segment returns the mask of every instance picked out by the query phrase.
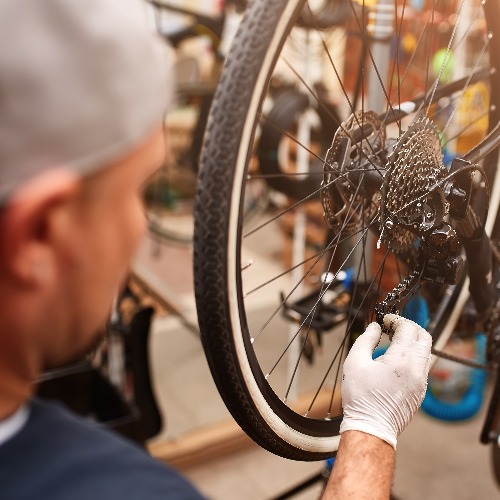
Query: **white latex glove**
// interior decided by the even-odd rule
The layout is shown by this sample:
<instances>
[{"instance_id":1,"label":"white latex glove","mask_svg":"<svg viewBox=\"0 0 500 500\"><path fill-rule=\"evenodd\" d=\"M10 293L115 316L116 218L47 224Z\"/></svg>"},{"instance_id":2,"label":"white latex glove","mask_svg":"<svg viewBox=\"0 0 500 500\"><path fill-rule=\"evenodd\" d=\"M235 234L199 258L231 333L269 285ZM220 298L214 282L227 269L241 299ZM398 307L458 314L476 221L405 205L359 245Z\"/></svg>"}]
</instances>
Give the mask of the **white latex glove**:
<instances>
[{"instance_id":1,"label":"white latex glove","mask_svg":"<svg viewBox=\"0 0 500 500\"><path fill-rule=\"evenodd\" d=\"M349 430L358 430L379 437L395 448L398 437L406 427L419 407L425 395L430 364L432 338L429 333L414 322L390 313L384 317L384 325L394 331L392 341L385 354L372 361L372 354L381 337L381 327L376 323L370 324L365 331L356 341L350 351L343 366L342 389L342 401L344 416L339 433Z\"/></svg>"}]
</instances>

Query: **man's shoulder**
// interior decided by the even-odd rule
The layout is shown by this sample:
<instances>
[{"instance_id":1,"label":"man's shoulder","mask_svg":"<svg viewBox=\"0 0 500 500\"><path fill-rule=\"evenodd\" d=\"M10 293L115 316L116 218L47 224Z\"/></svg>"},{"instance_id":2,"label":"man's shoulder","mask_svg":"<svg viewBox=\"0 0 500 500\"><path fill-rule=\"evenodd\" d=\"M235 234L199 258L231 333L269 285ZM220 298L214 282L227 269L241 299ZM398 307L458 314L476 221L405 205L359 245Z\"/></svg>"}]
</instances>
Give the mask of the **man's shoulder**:
<instances>
[{"instance_id":1,"label":"man's shoulder","mask_svg":"<svg viewBox=\"0 0 500 500\"><path fill-rule=\"evenodd\" d=\"M33 498L32 494L39 498L42 491L54 499L71 497L72 499L99 498L141 499L170 498L201 498L192 486L176 472L153 459L141 448L89 420L76 415L57 404L36 400L31 403L31 414L25 427L0 448L0 483L4 492L6 484L10 485L11 495L4 498Z\"/></svg>"}]
</instances>

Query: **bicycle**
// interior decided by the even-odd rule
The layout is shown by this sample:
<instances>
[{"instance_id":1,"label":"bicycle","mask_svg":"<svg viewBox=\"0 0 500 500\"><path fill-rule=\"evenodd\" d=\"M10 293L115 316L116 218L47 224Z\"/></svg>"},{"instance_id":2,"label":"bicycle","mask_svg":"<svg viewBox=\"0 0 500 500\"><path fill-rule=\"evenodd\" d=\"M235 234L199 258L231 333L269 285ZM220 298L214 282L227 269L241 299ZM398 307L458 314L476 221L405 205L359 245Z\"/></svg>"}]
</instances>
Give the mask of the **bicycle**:
<instances>
[{"instance_id":1,"label":"bicycle","mask_svg":"<svg viewBox=\"0 0 500 500\"><path fill-rule=\"evenodd\" d=\"M185 8L174 2L147 0L147 4L151 9L156 31L176 52L176 59L173 71L176 76L176 84L173 108L166 117L166 127L169 138L169 159L148 187L145 195L148 207L149 232L159 241L188 244L192 242L192 227L191 216L199 159L209 112L217 83L232 32L244 6L239 0L220 2L207 12L207 6L203 9ZM206 53L202 58L198 53L204 49Z\"/></svg>"},{"instance_id":2,"label":"bicycle","mask_svg":"<svg viewBox=\"0 0 500 500\"><path fill-rule=\"evenodd\" d=\"M500 176L496 175L500 140L499 44L495 42L500 26L500 7L497 0L469 4L462 0L453 5L456 23L448 25L444 56L433 75L432 57L438 50L439 25L446 17L446 7L433 0L418 14L404 2L382 1L369 10L364 4L348 2L352 13L333 48L327 45L323 26L306 31L295 23L303 8L312 14L305 0L254 0L249 6L233 44L216 93L205 140L195 206L194 268L196 300L203 345L211 371L226 406L244 431L261 446L278 455L295 460L320 460L336 454L342 417L339 388L342 361L355 338L373 318L380 322L385 312L406 312L417 303L417 316L434 338L434 354L441 354L467 303L473 300L476 312L471 330L483 329L488 335L487 364L497 379L483 433L482 442L499 443L500 342L499 257L500 219L498 215ZM305 170L286 154L287 168L272 174L256 174L247 170L257 151L263 123L272 123L265 108L278 64L287 67L297 88L309 97L309 105L321 110L329 107L309 82L306 69L297 67L283 53L290 44L299 46L314 37L329 64L329 80L335 84L328 97L336 96L345 115L336 122L327 154L317 153L310 134L280 129L279 133L307 157L305 163L321 162L321 171ZM295 211L304 222L303 205L319 207L324 213L322 247L290 266L265 253L266 245L281 233L279 221ZM243 228L246 185L255 177L317 180L307 196L289 200L249 228ZM486 98L486 107L474 113L463 111L467 92ZM366 64L350 79L349 66L356 43ZM460 51L466 51L468 68L449 70L452 51L458 60ZM399 50L406 33L415 34L407 54ZM380 48L390 49L392 41L392 58L374 56ZM382 105L367 94L377 86ZM378 61L388 67L387 78L377 68ZM291 334L286 328L291 320L296 325ZM475 360L457 360L477 367ZM442 83L448 72L451 80Z\"/></svg>"},{"instance_id":3,"label":"bicycle","mask_svg":"<svg viewBox=\"0 0 500 500\"><path fill-rule=\"evenodd\" d=\"M181 55L174 68L177 80L175 109L183 115L190 115L184 111L195 110L194 122L186 140L186 130L178 131L168 125L170 142L176 144L171 153L171 159L151 184L145 195L149 206L149 227L151 234L161 241L181 243L192 243L192 225L188 222L192 212L192 201L203 141L210 109L219 77L234 31L248 3L244 0L229 0L220 2L215 14L211 15L163 1L146 0L154 9L157 32L177 51L183 43L204 38L209 40L211 58L209 74L203 78L199 60L192 56ZM340 9L337 0L324 2L314 14L321 17L323 26L331 26L346 17L345 7ZM247 212L256 218L269 202L266 191L267 183L255 181L252 197L247 202ZM184 22L175 29L163 27L162 19L170 20L173 14L182 16ZM301 25L310 26L314 19L306 12L300 18ZM322 119L328 121L328 116L322 113Z\"/></svg>"}]
</instances>

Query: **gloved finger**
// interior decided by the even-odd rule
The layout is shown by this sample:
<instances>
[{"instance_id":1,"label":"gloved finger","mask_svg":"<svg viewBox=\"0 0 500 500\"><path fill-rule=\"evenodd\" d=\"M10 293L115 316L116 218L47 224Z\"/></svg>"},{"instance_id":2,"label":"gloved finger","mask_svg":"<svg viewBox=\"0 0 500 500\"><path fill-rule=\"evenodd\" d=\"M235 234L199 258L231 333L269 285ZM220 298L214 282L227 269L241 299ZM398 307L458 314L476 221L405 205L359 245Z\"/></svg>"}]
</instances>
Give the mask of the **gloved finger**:
<instances>
[{"instance_id":1,"label":"gloved finger","mask_svg":"<svg viewBox=\"0 0 500 500\"><path fill-rule=\"evenodd\" d=\"M410 340L417 340L421 327L412 321L395 314L386 314L384 317L384 325L388 330L392 330L394 334L392 339L391 346L400 343L406 343Z\"/></svg>"},{"instance_id":2,"label":"gloved finger","mask_svg":"<svg viewBox=\"0 0 500 500\"><path fill-rule=\"evenodd\" d=\"M415 343L413 350L413 355L415 359L421 361L418 363L427 367L430 366L432 339L431 335L423 329L420 329L418 340Z\"/></svg>"},{"instance_id":3,"label":"gloved finger","mask_svg":"<svg viewBox=\"0 0 500 500\"><path fill-rule=\"evenodd\" d=\"M432 337L429 332L423 328L420 328L418 332L418 337L417 339L418 343L423 345L429 348L429 351L432 345Z\"/></svg>"},{"instance_id":4,"label":"gloved finger","mask_svg":"<svg viewBox=\"0 0 500 500\"><path fill-rule=\"evenodd\" d=\"M372 360L372 354L374 350L378 344L380 340L382 331L380 325L374 322L368 325L364 333L357 338L354 344L349 353L349 358L353 359L359 357L366 357Z\"/></svg>"},{"instance_id":5,"label":"gloved finger","mask_svg":"<svg viewBox=\"0 0 500 500\"><path fill-rule=\"evenodd\" d=\"M393 329L394 335L391 343L386 353L387 356L395 355L399 358L405 351L412 360L416 367L429 366L432 338L427 331L414 322L400 316L389 314L384 317L385 326Z\"/></svg>"}]
</instances>

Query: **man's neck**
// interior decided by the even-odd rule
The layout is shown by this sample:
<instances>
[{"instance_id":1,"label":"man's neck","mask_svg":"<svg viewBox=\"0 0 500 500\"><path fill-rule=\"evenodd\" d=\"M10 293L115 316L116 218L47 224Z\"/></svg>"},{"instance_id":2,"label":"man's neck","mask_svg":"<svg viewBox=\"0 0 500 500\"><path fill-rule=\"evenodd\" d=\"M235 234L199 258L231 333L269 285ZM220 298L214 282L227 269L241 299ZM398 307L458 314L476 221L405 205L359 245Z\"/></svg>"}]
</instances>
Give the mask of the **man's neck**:
<instances>
[{"instance_id":1,"label":"man's neck","mask_svg":"<svg viewBox=\"0 0 500 500\"><path fill-rule=\"evenodd\" d=\"M11 416L30 399L33 391L33 384L29 382L13 378L3 374L0 368L0 421L7 419Z\"/></svg>"},{"instance_id":2,"label":"man's neck","mask_svg":"<svg viewBox=\"0 0 500 500\"><path fill-rule=\"evenodd\" d=\"M22 334L15 340L15 334L7 333L3 324L0 328L2 340L2 348L0 351L0 420L7 418L14 413L29 400L33 393L36 381L40 372L38 368L39 363L32 349L28 349L22 345Z\"/></svg>"},{"instance_id":3,"label":"man's neck","mask_svg":"<svg viewBox=\"0 0 500 500\"><path fill-rule=\"evenodd\" d=\"M42 366L40 355L37 348L37 338L34 334L36 321L40 322L40 317L28 314L28 308L33 305L28 301L26 306L22 305L19 293L13 292L9 295L3 284L0 289L0 342L1 346L0 353L0 420L7 418L14 413L30 399L34 391L35 384L40 374Z\"/></svg>"}]
</instances>

